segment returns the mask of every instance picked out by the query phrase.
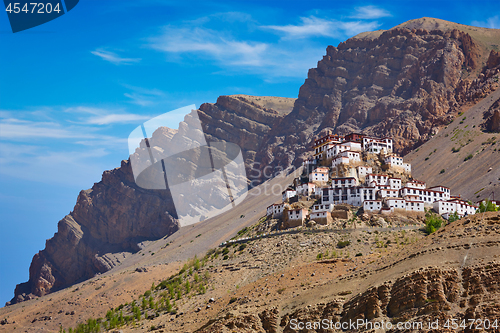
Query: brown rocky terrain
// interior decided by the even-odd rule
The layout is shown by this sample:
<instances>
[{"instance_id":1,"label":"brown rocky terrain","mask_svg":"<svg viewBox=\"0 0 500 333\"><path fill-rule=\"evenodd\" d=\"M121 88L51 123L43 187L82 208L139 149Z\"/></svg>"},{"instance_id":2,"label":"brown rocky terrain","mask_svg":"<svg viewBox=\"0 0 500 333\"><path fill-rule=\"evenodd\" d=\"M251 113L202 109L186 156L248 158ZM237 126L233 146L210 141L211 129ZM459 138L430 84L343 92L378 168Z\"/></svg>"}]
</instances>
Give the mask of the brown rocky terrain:
<instances>
[{"instance_id":1,"label":"brown rocky terrain","mask_svg":"<svg viewBox=\"0 0 500 333\"><path fill-rule=\"evenodd\" d=\"M225 141L238 144L243 149L244 159L249 175L253 174L250 171L256 161L256 154L266 149L264 146L266 136L271 135L271 129L277 128L284 117L292 111L295 100L291 98L269 97L264 96L260 97L244 95L233 95L231 96L220 96L215 104L209 103L202 104L198 110L198 114L202 123L203 129L208 141Z\"/></svg>"},{"instance_id":2,"label":"brown rocky terrain","mask_svg":"<svg viewBox=\"0 0 500 333\"><path fill-rule=\"evenodd\" d=\"M140 320L117 328L113 332L293 332L293 319L304 322L326 319L341 323L361 319L376 322L421 322L425 324L439 320L440 331L447 331L443 327L448 319L490 319L492 323L499 315L500 251L499 247L500 213L486 213L471 216L452 223L429 236L417 229L422 224L412 217L385 217L390 228L360 227L362 220L353 221L360 226L333 232L320 227L271 236L227 246L228 259L222 258L224 247L208 252L203 265L193 274L206 278L206 292L193 291L176 299L176 313L145 307ZM153 288L170 276L179 276L197 286L187 269L178 271L183 262L165 262L176 252L182 252L177 244L189 251L186 240L191 239L201 245L202 237L193 236L202 229L190 228L180 239L173 235L161 241L149 243L141 252L130 257L121 265L102 275L56 293L1 309L0 316L6 324L0 326L0 331L57 332L60 325L67 329L92 318L104 317L108 310L119 307L126 317L134 299L140 306L143 295L149 290L155 302L161 299L163 289ZM239 237L255 235L262 223L261 219L246 233L240 233ZM339 249L338 242L350 240L350 245ZM425 327L406 331L419 332L431 331ZM259 211L251 218L255 220L264 211ZM371 331L361 328L349 331ZM323 332L316 328L308 332ZM402 331L393 329L386 332Z\"/></svg>"},{"instance_id":3,"label":"brown rocky terrain","mask_svg":"<svg viewBox=\"0 0 500 333\"><path fill-rule=\"evenodd\" d=\"M453 193L475 202L487 198L496 199L500 198L500 133L490 132L483 126L486 117L486 123L492 124L493 116L488 117L496 112L500 95L500 91L497 90L473 106L464 109L456 119L441 129L428 141L404 157L406 161L412 164L412 176L417 179L424 179L429 186L442 185L450 187Z\"/></svg>"},{"instance_id":4,"label":"brown rocky terrain","mask_svg":"<svg viewBox=\"0 0 500 333\"><path fill-rule=\"evenodd\" d=\"M129 161L122 161L121 167L103 173L102 180L89 189L81 192L77 200L74 210L58 223L58 232L46 242L46 248L34 256L31 264L29 281L18 285L11 303L19 302L47 294L85 280L114 267L130 255L140 250L144 241L159 239L178 230L175 208L169 191L159 190L145 190L136 185ZM240 145L248 168L253 163L256 150L260 149L262 138L282 117L291 111L294 99L274 97L256 97L241 95L221 96L216 104L203 104L200 108L199 115L206 133L207 141L229 141ZM161 128L154 133L150 141L153 146L164 147L186 139L186 135L175 130L167 128ZM189 127L189 121L186 117L186 126Z\"/></svg>"},{"instance_id":5,"label":"brown rocky terrain","mask_svg":"<svg viewBox=\"0 0 500 333\"><path fill-rule=\"evenodd\" d=\"M47 240L45 249L35 255L30 267L30 278L28 282L17 285L12 303L14 303L41 296L82 281L109 270L130 254L139 250L142 241L160 238L173 233L178 229L170 212L174 211L171 199L166 191L146 191L136 186L128 161L122 161L121 167L103 173L102 180L89 190L81 191L73 211L58 222L58 231L53 238Z\"/></svg>"},{"instance_id":6,"label":"brown rocky terrain","mask_svg":"<svg viewBox=\"0 0 500 333\"><path fill-rule=\"evenodd\" d=\"M301 88L292 112L288 114L267 139L266 149L256 158L264 165L287 165L293 162L297 164L307 156L309 145L314 138L329 131L340 134L356 131L378 136L389 136L394 137L396 152L408 152L415 145L426 141L441 127L450 122L464 105L476 102L498 87L498 77L497 50L500 43L500 30L470 27L436 19L424 18L405 23L389 30L360 34L336 46L329 46L325 55L316 68L311 69L305 82Z\"/></svg>"},{"instance_id":7,"label":"brown rocky terrain","mask_svg":"<svg viewBox=\"0 0 500 333\"><path fill-rule=\"evenodd\" d=\"M389 135L394 138L398 152L408 152L412 146L431 140L407 156L414 165L414 176L431 184L441 183L469 198L484 198L497 189L499 148L494 134L478 131L482 122L494 129L497 123L496 110L492 105L500 97L497 92L499 69L499 53L491 50L500 42L500 30L467 27L444 21L426 18L409 22L387 31L359 35L335 47L329 46L326 54L315 69L311 69L297 100L271 97L255 97L243 95L221 96L215 104L204 103L198 112L208 142L226 141L238 144L242 149L247 172L255 165L259 168L271 166L281 170L293 164L298 165L307 155L312 139L330 130L342 134L356 130L379 136ZM237 229L254 223L269 203L276 201L279 195L254 196L224 218L209 219L192 228L179 229L169 191L143 190L134 183L129 161L123 161L120 168L104 172L102 180L91 189L81 192L73 211L59 222L58 231L46 244L46 248L34 256L30 269L30 279L16 288L13 303L29 300L60 290L62 296L68 293L64 288L106 272L112 276L118 271L144 264L171 263L198 255L234 235ZM279 308L265 308L254 320L265 318L262 329L269 330L284 316ZM25 321L36 319L22 314L22 307L19 303L2 314L15 312L16 322L26 328L34 326ZM176 130L160 130L154 139L164 142L173 142L180 137ZM359 286L350 288L350 293L365 292L369 286L356 280ZM451 139L442 154L436 154L437 144L443 144ZM81 319L95 315L105 307L83 313ZM57 328L56 321L44 321L49 331ZM202 324L197 313L191 328L200 328ZM201 242L199 247L182 245L188 241ZM219 316L213 316L215 326L225 322ZM385 273L379 273L377 281L387 281ZM463 160L471 153L474 158L458 163L453 158ZM452 153L452 146L461 147L460 153ZM357 306L349 304L349 309L358 314ZM263 283L255 276L248 281ZM293 296L293 304L303 297ZM159 240L168 235L166 244ZM29 304L38 304L39 300L31 300ZM408 268L399 266L401 272ZM484 118L489 109L492 113Z\"/></svg>"}]
</instances>

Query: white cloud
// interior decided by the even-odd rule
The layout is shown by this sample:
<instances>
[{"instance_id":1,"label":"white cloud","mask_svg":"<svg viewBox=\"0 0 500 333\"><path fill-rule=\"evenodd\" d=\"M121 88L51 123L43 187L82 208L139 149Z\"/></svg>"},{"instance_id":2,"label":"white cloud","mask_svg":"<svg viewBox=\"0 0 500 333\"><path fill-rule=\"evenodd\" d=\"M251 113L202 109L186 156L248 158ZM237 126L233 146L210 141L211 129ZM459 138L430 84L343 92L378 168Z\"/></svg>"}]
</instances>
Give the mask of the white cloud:
<instances>
[{"instance_id":1,"label":"white cloud","mask_svg":"<svg viewBox=\"0 0 500 333\"><path fill-rule=\"evenodd\" d=\"M290 25L278 26L276 25L262 26L262 28L269 29L284 33L289 36L295 38L303 38L312 36L316 36L335 37L338 33L337 29L336 22L331 20L326 20L312 16L310 17L301 17L302 24L298 25Z\"/></svg>"},{"instance_id":2,"label":"white cloud","mask_svg":"<svg viewBox=\"0 0 500 333\"><path fill-rule=\"evenodd\" d=\"M129 65L141 61L141 58L124 58L117 55L116 53L108 51L102 49L98 49L94 51L91 51L91 53L103 59L116 65Z\"/></svg>"},{"instance_id":3,"label":"white cloud","mask_svg":"<svg viewBox=\"0 0 500 333\"><path fill-rule=\"evenodd\" d=\"M73 138L78 139L93 138L94 136L88 133L84 133L74 130L74 128L64 128L60 125L56 123L46 122L34 122L11 118L1 120L0 125L0 139L13 140L20 139L33 138L63 139Z\"/></svg>"},{"instance_id":4,"label":"white cloud","mask_svg":"<svg viewBox=\"0 0 500 333\"><path fill-rule=\"evenodd\" d=\"M354 14L350 16L350 18L361 19L375 19L392 16L391 13L386 10L372 5L368 5L368 6L357 7L355 8L355 12Z\"/></svg>"},{"instance_id":5,"label":"white cloud","mask_svg":"<svg viewBox=\"0 0 500 333\"><path fill-rule=\"evenodd\" d=\"M25 145L6 143L0 143L0 174L8 177L51 184L56 184L76 186L84 188L91 186L94 182L98 181L103 170L110 168L103 163L103 157L108 156L109 152L104 148L100 147L82 150L67 148L63 151L58 151L49 146Z\"/></svg>"},{"instance_id":6,"label":"white cloud","mask_svg":"<svg viewBox=\"0 0 500 333\"><path fill-rule=\"evenodd\" d=\"M154 105L166 98L166 94L158 89L148 89L124 84L125 87L133 91L129 93L124 93L124 96L130 99L130 103L142 106L149 106Z\"/></svg>"},{"instance_id":7,"label":"white cloud","mask_svg":"<svg viewBox=\"0 0 500 333\"><path fill-rule=\"evenodd\" d=\"M328 20L312 16L301 18L302 23L298 25L290 25L278 26L274 25L266 26L262 26L262 28L273 30L284 34L284 39L291 39L304 38L317 36L337 38L350 37L359 33L362 32L374 30L381 25L377 22L349 21Z\"/></svg>"},{"instance_id":8,"label":"white cloud","mask_svg":"<svg viewBox=\"0 0 500 333\"><path fill-rule=\"evenodd\" d=\"M486 19L486 21L472 21L471 25L475 26L488 28L495 29L500 29L500 16L498 15Z\"/></svg>"},{"instance_id":9,"label":"white cloud","mask_svg":"<svg viewBox=\"0 0 500 333\"><path fill-rule=\"evenodd\" d=\"M174 54L179 54L186 53L207 55L227 64L235 65L256 66L261 66L264 61L263 56L268 47L266 43L247 41L240 41L236 40L230 36L225 36L221 33L208 29L199 27L189 28L179 28L168 26L163 29L161 36L149 38L149 46L156 50Z\"/></svg>"},{"instance_id":10,"label":"white cloud","mask_svg":"<svg viewBox=\"0 0 500 333\"><path fill-rule=\"evenodd\" d=\"M146 116L134 114L108 114L99 116L91 117L87 120L86 124L102 125L106 125L118 123L122 123L141 122L152 118L150 116Z\"/></svg>"},{"instance_id":11,"label":"white cloud","mask_svg":"<svg viewBox=\"0 0 500 333\"><path fill-rule=\"evenodd\" d=\"M123 124L126 123L142 122L151 118L151 116L147 115L142 115L127 113L125 113L119 110L110 110L106 109L89 107L80 106L78 107L67 108L65 111L67 112L91 114L93 116L85 117L80 117L78 123L82 124L97 125Z\"/></svg>"},{"instance_id":12,"label":"white cloud","mask_svg":"<svg viewBox=\"0 0 500 333\"><path fill-rule=\"evenodd\" d=\"M354 21L350 21L352 22L342 22L340 25L343 32L346 36L351 37L363 32L376 30L377 29L382 25L376 21L368 22Z\"/></svg>"}]
</instances>

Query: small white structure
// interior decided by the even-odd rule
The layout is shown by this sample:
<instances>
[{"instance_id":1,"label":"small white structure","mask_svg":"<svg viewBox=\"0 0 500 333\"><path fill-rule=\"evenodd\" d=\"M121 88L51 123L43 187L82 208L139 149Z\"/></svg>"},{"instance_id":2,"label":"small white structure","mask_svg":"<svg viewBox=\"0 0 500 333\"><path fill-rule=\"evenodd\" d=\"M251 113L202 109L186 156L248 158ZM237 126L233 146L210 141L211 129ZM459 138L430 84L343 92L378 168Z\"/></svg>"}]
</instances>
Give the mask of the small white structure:
<instances>
[{"instance_id":1,"label":"small white structure","mask_svg":"<svg viewBox=\"0 0 500 333\"><path fill-rule=\"evenodd\" d=\"M387 185L389 185L389 188L392 189L398 190L402 188L401 187L402 182L400 178L389 177L388 180Z\"/></svg>"},{"instance_id":2,"label":"small white structure","mask_svg":"<svg viewBox=\"0 0 500 333\"><path fill-rule=\"evenodd\" d=\"M409 174L411 174L411 164L407 163L404 163L403 158L394 154L389 154L391 155L386 156L384 160L385 163L391 168L396 170L400 170L402 172Z\"/></svg>"},{"instance_id":3,"label":"small white structure","mask_svg":"<svg viewBox=\"0 0 500 333\"><path fill-rule=\"evenodd\" d=\"M316 204L318 205L313 205L312 209L312 213L317 212L327 211L329 212L333 211L334 207L334 205L332 204Z\"/></svg>"},{"instance_id":4,"label":"small white structure","mask_svg":"<svg viewBox=\"0 0 500 333\"><path fill-rule=\"evenodd\" d=\"M393 154L386 156L384 160L385 164L389 165L392 168L403 168L403 158Z\"/></svg>"},{"instance_id":5,"label":"small white structure","mask_svg":"<svg viewBox=\"0 0 500 333\"><path fill-rule=\"evenodd\" d=\"M447 194L447 199L450 199L451 193L450 188L448 188L444 186L435 186L428 189L433 190L445 193Z\"/></svg>"},{"instance_id":6,"label":"small white structure","mask_svg":"<svg viewBox=\"0 0 500 333\"><path fill-rule=\"evenodd\" d=\"M289 200L291 198L296 196L297 194L296 190L289 188L282 192L282 196L283 202L285 202Z\"/></svg>"},{"instance_id":7,"label":"small white structure","mask_svg":"<svg viewBox=\"0 0 500 333\"><path fill-rule=\"evenodd\" d=\"M416 180L412 180L412 181L407 182L406 187L410 188L425 189L426 187L426 183L421 181Z\"/></svg>"},{"instance_id":8,"label":"small white structure","mask_svg":"<svg viewBox=\"0 0 500 333\"><path fill-rule=\"evenodd\" d=\"M374 183L377 185L387 185L389 176L380 174L368 174L367 182L370 183Z\"/></svg>"},{"instance_id":9,"label":"small white structure","mask_svg":"<svg viewBox=\"0 0 500 333\"><path fill-rule=\"evenodd\" d=\"M347 148L347 150L360 152L362 151L362 147L360 142L346 141L348 142L345 142L341 143L341 146L343 146Z\"/></svg>"},{"instance_id":10,"label":"small white structure","mask_svg":"<svg viewBox=\"0 0 500 333\"><path fill-rule=\"evenodd\" d=\"M347 150L347 151L342 152L335 157L332 161L332 167L336 167L338 165L343 164L347 164L361 161L360 154L359 152L351 151Z\"/></svg>"},{"instance_id":11,"label":"small white structure","mask_svg":"<svg viewBox=\"0 0 500 333\"><path fill-rule=\"evenodd\" d=\"M406 204L406 209L407 211L424 212L424 202L415 200L405 200Z\"/></svg>"},{"instance_id":12,"label":"small white structure","mask_svg":"<svg viewBox=\"0 0 500 333\"><path fill-rule=\"evenodd\" d=\"M378 192L381 198L395 198L399 197L399 190L393 189L380 189Z\"/></svg>"},{"instance_id":13,"label":"small white structure","mask_svg":"<svg viewBox=\"0 0 500 333\"><path fill-rule=\"evenodd\" d=\"M332 161L332 168L334 168L338 166L339 165L345 164L349 164L350 161L348 157L346 157L338 155Z\"/></svg>"},{"instance_id":14,"label":"small white structure","mask_svg":"<svg viewBox=\"0 0 500 333\"><path fill-rule=\"evenodd\" d=\"M315 192L316 186L314 183L303 183L305 184L298 185L296 188L297 194L300 195L305 196L309 196Z\"/></svg>"},{"instance_id":15,"label":"small white structure","mask_svg":"<svg viewBox=\"0 0 500 333\"><path fill-rule=\"evenodd\" d=\"M283 215L284 208L289 206L285 203L279 203L277 204L273 204L267 207L267 216L272 218L275 219L281 218Z\"/></svg>"},{"instance_id":16,"label":"small white structure","mask_svg":"<svg viewBox=\"0 0 500 333\"><path fill-rule=\"evenodd\" d=\"M308 214L308 210L304 208L299 208L301 209L291 209L287 211L287 215L286 218L288 226L289 227L293 227L302 226Z\"/></svg>"},{"instance_id":17,"label":"small white structure","mask_svg":"<svg viewBox=\"0 0 500 333\"><path fill-rule=\"evenodd\" d=\"M411 164L407 163L403 163L404 172L411 175Z\"/></svg>"},{"instance_id":18,"label":"small white structure","mask_svg":"<svg viewBox=\"0 0 500 333\"><path fill-rule=\"evenodd\" d=\"M386 200L387 205L393 212L394 210L395 209L399 209L406 210L406 200L405 200L402 198L389 198L387 199Z\"/></svg>"},{"instance_id":19,"label":"small white structure","mask_svg":"<svg viewBox=\"0 0 500 333\"><path fill-rule=\"evenodd\" d=\"M356 178L352 177L342 177L338 178L332 178L331 182L331 186L335 188L342 187L354 187L358 185Z\"/></svg>"},{"instance_id":20,"label":"small white structure","mask_svg":"<svg viewBox=\"0 0 500 333\"><path fill-rule=\"evenodd\" d=\"M367 175L372 173L373 172L372 167L366 166L358 166L357 168L358 176L361 178L365 178Z\"/></svg>"},{"instance_id":21,"label":"small white structure","mask_svg":"<svg viewBox=\"0 0 500 333\"><path fill-rule=\"evenodd\" d=\"M313 172L309 174L309 182L316 182L314 181L320 182L324 182L324 183L328 182L329 178L329 168L325 167L317 167Z\"/></svg>"},{"instance_id":22,"label":"small white structure","mask_svg":"<svg viewBox=\"0 0 500 333\"><path fill-rule=\"evenodd\" d=\"M470 215L475 213L478 207L470 204L463 200L453 199L455 200L442 201L438 201L434 202L433 206L433 210L437 212L440 215L450 215L456 212L460 216Z\"/></svg>"},{"instance_id":23,"label":"small white structure","mask_svg":"<svg viewBox=\"0 0 500 333\"><path fill-rule=\"evenodd\" d=\"M345 151L349 151L351 149L347 146L339 144L334 144L336 145L329 145L326 150L326 157L328 158L332 158L336 156Z\"/></svg>"},{"instance_id":24,"label":"small white structure","mask_svg":"<svg viewBox=\"0 0 500 333\"><path fill-rule=\"evenodd\" d=\"M376 211L380 211L382 207L382 201L380 200L365 200L363 203L363 208L365 212L371 211L370 212Z\"/></svg>"},{"instance_id":25,"label":"small white structure","mask_svg":"<svg viewBox=\"0 0 500 333\"><path fill-rule=\"evenodd\" d=\"M368 151L366 152L377 154L381 152L388 154L392 153L393 149L393 143L391 138L381 138L383 139L368 137L366 136L362 138L362 142L363 150Z\"/></svg>"}]
</instances>

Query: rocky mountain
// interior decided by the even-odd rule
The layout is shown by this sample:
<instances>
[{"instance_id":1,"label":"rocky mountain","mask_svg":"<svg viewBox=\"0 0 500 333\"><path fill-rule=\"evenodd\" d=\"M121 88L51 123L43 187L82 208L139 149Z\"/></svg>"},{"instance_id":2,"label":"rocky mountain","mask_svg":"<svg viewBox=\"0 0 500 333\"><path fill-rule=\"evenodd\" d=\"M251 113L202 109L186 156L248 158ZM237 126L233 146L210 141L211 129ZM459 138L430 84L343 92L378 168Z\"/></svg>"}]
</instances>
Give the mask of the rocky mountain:
<instances>
[{"instance_id":1,"label":"rocky mountain","mask_svg":"<svg viewBox=\"0 0 500 333\"><path fill-rule=\"evenodd\" d=\"M318 136L330 131L342 134L352 131L363 131L368 134L394 137L397 152L405 152L426 141L448 124L462 111L497 88L500 62L498 52L493 51L500 43L500 30L475 28L435 19L424 18L407 22L390 30L361 34L335 46L328 46L325 55L316 68L311 69L297 99L272 97L255 97L244 95L220 96L215 104L204 103L198 111L207 142L231 142L241 146L248 176L253 187L276 173L262 172L263 168L270 166L275 170L282 170L291 165L299 165L307 156L311 141ZM34 256L30 269L30 280L17 286L12 303L47 294L107 271L139 250L143 241L157 239L175 232L179 228L173 200L168 191L141 189L135 184L129 161L122 161L121 167L104 173L101 181L88 190L81 192L73 211L59 222L58 231L46 244L46 248ZM179 137L179 131L163 129L156 132L152 142L169 142ZM485 124L495 130L498 118L492 109L492 116L485 118ZM190 124L187 119L180 128Z\"/></svg>"},{"instance_id":2,"label":"rocky mountain","mask_svg":"<svg viewBox=\"0 0 500 333\"><path fill-rule=\"evenodd\" d=\"M136 186L128 160L122 162L121 167L103 173L102 180L91 188L80 192L74 209L58 223L58 231L51 239L47 240L45 248L34 256L29 270L30 276L29 281L18 285L11 303L15 303L53 292L107 271L129 255L140 249L140 243L146 240L157 239L175 232L178 228L172 212L175 212L169 192L165 191L144 190Z\"/></svg>"},{"instance_id":3,"label":"rocky mountain","mask_svg":"<svg viewBox=\"0 0 500 333\"><path fill-rule=\"evenodd\" d=\"M498 87L498 52L494 51L500 43L500 30L470 27L437 19L424 18L404 23L390 30L360 34L336 46L329 46L325 55L316 68L310 69L307 78L301 88L293 109L271 133L267 140L267 150L261 152L257 159L264 164L285 165L303 160L313 138L328 132L343 134L353 131L358 131L377 136L390 136L395 139L396 151L400 153L408 152L414 146L426 141L441 127L452 121L462 106L476 102Z\"/></svg>"},{"instance_id":4,"label":"rocky mountain","mask_svg":"<svg viewBox=\"0 0 500 333\"><path fill-rule=\"evenodd\" d=\"M432 138L405 156L405 160L412 164L412 177L425 180L429 186L442 185L449 187L453 193L469 200L476 201L487 199L496 199L500 198L500 152L500 132L494 131L497 117L500 98L500 90L497 90L473 106L466 109L453 121L435 133Z\"/></svg>"},{"instance_id":5,"label":"rocky mountain","mask_svg":"<svg viewBox=\"0 0 500 333\"><path fill-rule=\"evenodd\" d=\"M147 190L138 186L134 180L130 160L124 160L119 168L103 172L102 180L89 189L80 192L73 211L58 222L58 232L46 242L46 248L34 256L29 270L30 276L29 281L19 284L15 290L15 296L8 304L12 304L48 294L108 271L142 248L144 241L158 239L176 232L179 228L176 212L171 194L168 190ZM292 108L294 99L274 97L257 97L242 95L221 96L215 104L206 103L201 106L198 113L208 142L225 141L236 143L241 147L249 173L257 151L261 149L262 139ZM191 126L189 114L178 130L162 127L155 131L149 141L152 147L180 146L181 142L190 139L184 132ZM146 151L146 143L143 139L139 153ZM216 192L217 188L209 187L207 193Z\"/></svg>"}]
</instances>

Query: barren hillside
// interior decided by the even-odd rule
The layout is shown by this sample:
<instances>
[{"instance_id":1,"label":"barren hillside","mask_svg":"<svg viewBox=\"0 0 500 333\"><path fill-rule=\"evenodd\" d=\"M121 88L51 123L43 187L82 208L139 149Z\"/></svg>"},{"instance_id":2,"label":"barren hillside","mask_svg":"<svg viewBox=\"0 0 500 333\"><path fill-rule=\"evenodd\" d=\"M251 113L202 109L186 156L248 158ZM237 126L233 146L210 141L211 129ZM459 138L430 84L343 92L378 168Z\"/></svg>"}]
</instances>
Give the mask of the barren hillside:
<instances>
[{"instance_id":1,"label":"barren hillside","mask_svg":"<svg viewBox=\"0 0 500 333\"><path fill-rule=\"evenodd\" d=\"M442 185L450 187L453 193L461 194L464 198L475 202L486 198L499 200L500 196L500 133L487 133L481 125L485 122L484 116L500 98L500 91L496 91L472 107L464 107L462 113L449 124L441 129L427 142L405 156L405 160L412 163L412 174L414 178L426 180L429 185Z\"/></svg>"}]
</instances>

